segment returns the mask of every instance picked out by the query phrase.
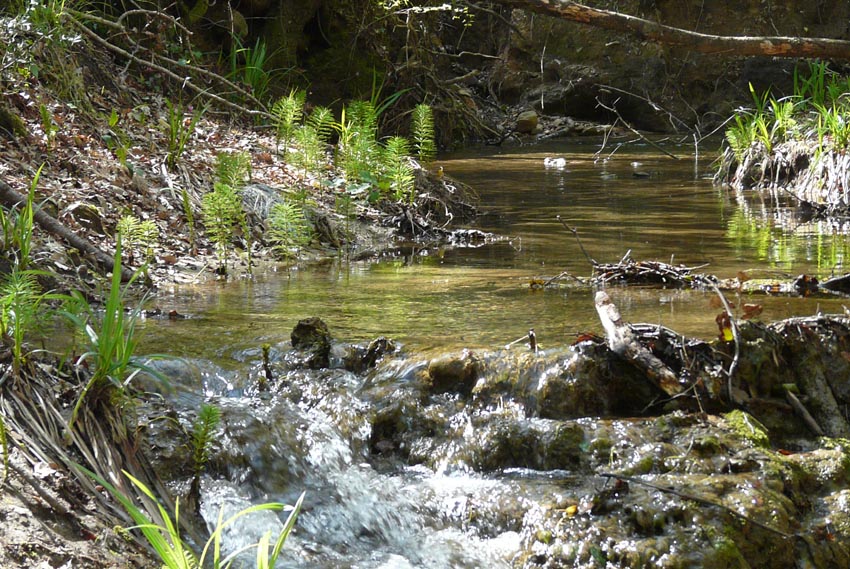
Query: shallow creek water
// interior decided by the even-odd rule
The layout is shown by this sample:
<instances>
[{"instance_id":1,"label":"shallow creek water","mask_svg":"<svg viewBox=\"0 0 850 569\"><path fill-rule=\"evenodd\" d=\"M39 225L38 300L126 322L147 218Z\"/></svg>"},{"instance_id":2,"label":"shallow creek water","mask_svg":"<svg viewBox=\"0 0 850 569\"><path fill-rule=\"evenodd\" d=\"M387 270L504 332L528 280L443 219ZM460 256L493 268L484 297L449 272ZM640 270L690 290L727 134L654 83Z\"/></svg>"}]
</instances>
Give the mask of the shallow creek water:
<instances>
[{"instance_id":1,"label":"shallow creek water","mask_svg":"<svg viewBox=\"0 0 850 569\"><path fill-rule=\"evenodd\" d=\"M514 567L529 525L545 508L562 507L602 486L604 481L563 468L475 468L462 441L476 441L491 420L512 420L542 432L552 426L509 398L495 406L467 407L449 398L429 407L457 436L434 444L439 453L413 466L369 450L373 412L403 390L430 356L468 349L484 352L500 350L533 327L548 357L570 359L567 347L580 332L601 332L589 289L581 286L532 291L529 280L563 272L586 277L592 270L574 238L555 217L576 228L586 251L599 262L616 262L630 250L634 259L682 263L725 278L744 270L753 276L842 273L849 246L845 236L832 227L798 223L781 208L755 200L743 204L708 181L709 160L694 161L692 145L666 147L682 159L674 161L648 146L625 146L607 160L595 160L598 140L520 148L472 150L446 157L440 162L448 174L477 188L484 213L476 227L505 237L483 247L409 250L383 262L333 262L320 267L258 274L256 279L166 290L157 300L162 308L190 315L189 320L146 322L143 350L186 358L173 377L183 393L176 400L187 423L203 398L222 407L224 431L203 488L205 517L214 521L220 506L232 510L271 499L292 503L303 490L307 496L296 534L290 539L282 567ZM259 374L259 346L271 342L275 362L284 362L290 332L299 319L319 315L340 342L365 342L384 335L402 343L405 355L363 376L341 370L289 372L288 387L259 397L253 388ZM710 292L615 287L609 292L628 321L660 323L684 334L710 339L717 334ZM812 300L765 296L754 299L764 305L764 321L816 312L840 312L846 300ZM571 425L586 433L603 431L614 441L634 437L629 423L570 416ZM230 534L231 546L256 541L265 530L280 527L280 519L268 514L248 519ZM544 157L564 157L565 169L544 168ZM518 343L509 352L526 349Z\"/></svg>"}]
</instances>

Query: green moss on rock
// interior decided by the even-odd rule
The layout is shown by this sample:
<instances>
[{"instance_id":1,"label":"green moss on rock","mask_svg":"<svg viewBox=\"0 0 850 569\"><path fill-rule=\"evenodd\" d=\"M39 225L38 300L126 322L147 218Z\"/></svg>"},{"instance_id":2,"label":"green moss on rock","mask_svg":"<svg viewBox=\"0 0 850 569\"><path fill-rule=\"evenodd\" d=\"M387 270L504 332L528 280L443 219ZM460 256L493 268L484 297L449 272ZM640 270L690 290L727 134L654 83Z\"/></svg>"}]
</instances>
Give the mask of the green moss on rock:
<instances>
[{"instance_id":1,"label":"green moss on rock","mask_svg":"<svg viewBox=\"0 0 850 569\"><path fill-rule=\"evenodd\" d=\"M770 449L771 445L767 429L757 420L746 412L738 410L735 410L723 415L727 426L741 438L748 441L755 447L765 449Z\"/></svg>"}]
</instances>

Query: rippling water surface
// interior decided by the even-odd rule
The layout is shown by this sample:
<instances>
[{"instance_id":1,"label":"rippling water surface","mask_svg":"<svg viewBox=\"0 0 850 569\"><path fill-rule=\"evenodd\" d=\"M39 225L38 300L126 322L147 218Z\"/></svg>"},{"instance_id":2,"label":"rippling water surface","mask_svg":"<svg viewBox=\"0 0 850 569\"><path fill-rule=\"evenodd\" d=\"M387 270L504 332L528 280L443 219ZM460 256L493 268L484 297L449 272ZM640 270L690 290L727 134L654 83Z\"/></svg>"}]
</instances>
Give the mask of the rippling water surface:
<instances>
[{"instance_id":1,"label":"rippling water surface","mask_svg":"<svg viewBox=\"0 0 850 569\"><path fill-rule=\"evenodd\" d=\"M629 252L634 259L680 263L727 278L745 270L753 278L785 278L805 272L828 276L832 271L843 272L849 243L842 227L800 222L783 209L753 198L744 203L711 184L709 157L697 162L691 145L666 147L681 159L673 160L650 146L631 145L597 156L598 140L527 147L471 150L445 157L440 163L449 174L477 189L484 212L476 226L506 239L480 248L449 248L409 251L394 259L374 263L338 261L322 267L258 275L255 280L179 288L160 297L161 306L198 317L189 321L162 324L147 344L152 350L213 358L233 347L242 348L287 338L295 322L307 316L322 316L337 339L357 342L385 334L416 350L455 348L499 348L534 328L543 346L569 342L577 333L600 330L592 303L592 292L584 287L566 287L559 290L530 290L529 280L559 275L590 276L591 268L574 237L557 218L575 229L588 254L600 262L616 262ZM629 320L664 324L685 334L709 338L715 335L710 292L616 288L611 294ZM766 320L822 311L841 311L841 301L758 297ZM544 158L563 157L567 163L564 169L545 168ZM714 148L702 148L702 155L712 157Z\"/></svg>"}]
</instances>

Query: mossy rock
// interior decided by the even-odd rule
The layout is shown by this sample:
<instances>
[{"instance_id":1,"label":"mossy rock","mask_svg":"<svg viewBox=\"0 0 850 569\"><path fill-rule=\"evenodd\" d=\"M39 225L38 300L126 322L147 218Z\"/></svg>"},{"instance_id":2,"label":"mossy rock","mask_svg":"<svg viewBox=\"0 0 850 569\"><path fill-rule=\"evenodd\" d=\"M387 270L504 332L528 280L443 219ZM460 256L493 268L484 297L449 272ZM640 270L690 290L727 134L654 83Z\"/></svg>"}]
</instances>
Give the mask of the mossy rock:
<instances>
[{"instance_id":1,"label":"mossy rock","mask_svg":"<svg viewBox=\"0 0 850 569\"><path fill-rule=\"evenodd\" d=\"M757 420L746 412L738 410L734 410L724 415L723 416L728 427L742 439L749 441L752 445L758 448L767 449L771 448L770 438L767 429Z\"/></svg>"}]
</instances>

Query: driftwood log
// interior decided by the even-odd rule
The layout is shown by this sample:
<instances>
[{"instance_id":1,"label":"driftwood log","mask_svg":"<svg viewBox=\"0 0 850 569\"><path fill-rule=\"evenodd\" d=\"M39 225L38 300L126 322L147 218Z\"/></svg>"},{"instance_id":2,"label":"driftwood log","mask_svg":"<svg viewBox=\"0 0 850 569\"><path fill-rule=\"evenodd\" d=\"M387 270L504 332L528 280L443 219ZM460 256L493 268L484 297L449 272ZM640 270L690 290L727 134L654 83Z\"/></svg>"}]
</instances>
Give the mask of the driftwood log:
<instances>
[{"instance_id":1,"label":"driftwood log","mask_svg":"<svg viewBox=\"0 0 850 569\"><path fill-rule=\"evenodd\" d=\"M608 294L603 291L598 291L595 297L595 305L602 324L606 332L609 348L646 373L648 378L667 394L673 396L681 393L684 389L678 377L670 368L654 355L638 341L629 324L623 321L617 308L611 300Z\"/></svg>"},{"instance_id":2,"label":"driftwood log","mask_svg":"<svg viewBox=\"0 0 850 569\"><path fill-rule=\"evenodd\" d=\"M34 208L33 217L40 227L78 250L84 255L88 256L99 266L108 272L114 270L114 261L112 257L101 250L66 227L60 222L42 210ZM0 203L11 210L27 202L27 197L14 190L4 181L0 180ZM126 282L132 278L133 272L122 266L122 280Z\"/></svg>"},{"instance_id":3,"label":"driftwood log","mask_svg":"<svg viewBox=\"0 0 850 569\"><path fill-rule=\"evenodd\" d=\"M719 36L668 26L652 21L617 12L595 8L567 0L494 0L497 4L543 14L614 31L629 33L639 38L666 45L677 46L700 53L739 56L790 57L836 59L850 59L850 41L824 38L773 36Z\"/></svg>"}]
</instances>

